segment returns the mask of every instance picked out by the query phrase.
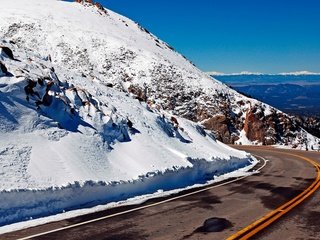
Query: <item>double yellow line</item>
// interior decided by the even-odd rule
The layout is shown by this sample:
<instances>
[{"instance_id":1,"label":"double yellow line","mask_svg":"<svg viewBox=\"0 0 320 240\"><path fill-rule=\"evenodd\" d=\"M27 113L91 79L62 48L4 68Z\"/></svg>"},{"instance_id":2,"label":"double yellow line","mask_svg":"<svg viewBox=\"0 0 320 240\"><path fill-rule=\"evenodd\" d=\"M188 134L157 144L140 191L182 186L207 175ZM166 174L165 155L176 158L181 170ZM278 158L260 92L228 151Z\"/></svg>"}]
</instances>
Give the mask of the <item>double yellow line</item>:
<instances>
[{"instance_id":1,"label":"double yellow line","mask_svg":"<svg viewBox=\"0 0 320 240\"><path fill-rule=\"evenodd\" d=\"M320 165L315 161L309 158L294 154L286 153L282 153L284 154L296 157L308 162L312 164L316 168L317 174L316 178L309 187L297 196L288 202L282 205L249 225L233 235L227 238L227 240L248 239L256 234L277 220L282 216L291 210L315 192L320 186Z\"/></svg>"}]
</instances>

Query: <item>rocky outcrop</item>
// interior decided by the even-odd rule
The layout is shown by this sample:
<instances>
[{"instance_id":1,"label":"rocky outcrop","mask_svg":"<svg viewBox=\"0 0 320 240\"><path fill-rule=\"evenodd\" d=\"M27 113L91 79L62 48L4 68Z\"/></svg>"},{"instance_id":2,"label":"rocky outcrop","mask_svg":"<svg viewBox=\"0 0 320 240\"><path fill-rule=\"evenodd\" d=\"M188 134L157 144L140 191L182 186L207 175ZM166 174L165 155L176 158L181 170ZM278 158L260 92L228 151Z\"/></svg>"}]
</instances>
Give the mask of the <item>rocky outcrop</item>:
<instances>
[{"instance_id":1,"label":"rocky outcrop","mask_svg":"<svg viewBox=\"0 0 320 240\"><path fill-rule=\"evenodd\" d=\"M243 129L246 133L246 137L251 141L255 141L261 143L265 145L271 145L275 144L280 143L288 144L293 141L297 132L299 132L301 125L296 118L287 115L279 111L274 110L266 116L262 110L256 107L255 107L247 110Z\"/></svg>"},{"instance_id":2,"label":"rocky outcrop","mask_svg":"<svg viewBox=\"0 0 320 240\"><path fill-rule=\"evenodd\" d=\"M93 1L91 0L75 0L75 2L82 3L86 3L93 4Z\"/></svg>"},{"instance_id":3,"label":"rocky outcrop","mask_svg":"<svg viewBox=\"0 0 320 240\"><path fill-rule=\"evenodd\" d=\"M146 102L147 101L146 90L144 90L138 86L132 85L130 85L128 89L128 92L132 94L133 94L134 97L140 101Z\"/></svg>"},{"instance_id":4,"label":"rocky outcrop","mask_svg":"<svg viewBox=\"0 0 320 240\"><path fill-rule=\"evenodd\" d=\"M196 122L201 122L205 129L212 131L217 139L225 143L232 144L239 140L240 132L244 129L247 139L258 144L269 145L279 144L288 145L295 145L297 141L303 143L305 135L300 133L303 125L296 117L292 117L282 112L256 100L244 97L240 99L232 92L214 92L211 96L206 94L200 89L188 89L186 86L180 85L173 79L179 79L179 72L170 67L164 71L163 65L161 69L155 71L153 84L142 87L138 85L131 84L127 91L140 101L150 101L155 102L157 107L171 112L176 115L181 116ZM314 125L311 120L310 124Z\"/></svg>"},{"instance_id":5,"label":"rocky outcrop","mask_svg":"<svg viewBox=\"0 0 320 240\"><path fill-rule=\"evenodd\" d=\"M94 6L102 13L107 14L107 10L103 7L101 3L97 2L95 2L92 0L76 0L74 1L80 3L84 5L88 4L90 6Z\"/></svg>"},{"instance_id":6,"label":"rocky outcrop","mask_svg":"<svg viewBox=\"0 0 320 240\"><path fill-rule=\"evenodd\" d=\"M207 120L203 122L203 126L207 129L208 129L212 130L215 134L215 136L217 139L226 143L232 143L231 134L229 128L230 122L228 118L226 116L222 115L218 115L213 117L212 117Z\"/></svg>"},{"instance_id":7,"label":"rocky outcrop","mask_svg":"<svg viewBox=\"0 0 320 240\"><path fill-rule=\"evenodd\" d=\"M298 116L296 117L299 124L310 133L315 136L319 138L320 138L320 118L318 117L300 117Z\"/></svg>"},{"instance_id":8,"label":"rocky outcrop","mask_svg":"<svg viewBox=\"0 0 320 240\"><path fill-rule=\"evenodd\" d=\"M263 118L261 118L260 114L255 114L254 111L250 110L248 110L246 114L246 116L244 124L244 128L243 128L246 133L247 138L252 141L265 142L266 135L266 131L265 127L266 127L263 121Z\"/></svg>"}]
</instances>

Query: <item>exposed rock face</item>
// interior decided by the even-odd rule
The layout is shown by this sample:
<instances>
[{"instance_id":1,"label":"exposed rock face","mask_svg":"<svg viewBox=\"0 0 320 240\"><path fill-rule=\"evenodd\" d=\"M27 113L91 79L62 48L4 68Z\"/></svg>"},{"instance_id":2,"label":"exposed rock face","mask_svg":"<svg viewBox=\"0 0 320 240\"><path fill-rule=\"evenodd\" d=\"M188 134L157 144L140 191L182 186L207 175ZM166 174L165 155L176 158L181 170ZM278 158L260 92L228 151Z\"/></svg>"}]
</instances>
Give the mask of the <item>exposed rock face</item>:
<instances>
[{"instance_id":1,"label":"exposed rock face","mask_svg":"<svg viewBox=\"0 0 320 240\"><path fill-rule=\"evenodd\" d=\"M86 3L93 4L93 1L91 0L75 0L76 2L81 3Z\"/></svg>"},{"instance_id":2,"label":"exposed rock face","mask_svg":"<svg viewBox=\"0 0 320 240\"><path fill-rule=\"evenodd\" d=\"M248 110L246 114L246 116L244 124L244 130L246 133L247 138L252 141L256 141L263 142L265 141L265 127L261 119L258 114L256 116L255 114L252 110Z\"/></svg>"},{"instance_id":3,"label":"exposed rock face","mask_svg":"<svg viewBox=\"0 0 320 240\"><path fill-rule=\"evenodd\" d=\"M203 124L205 128L214 131L215 135L217 139L226 143L231 143L231 134L229 130L229 126L228 126L230 123L226 116L222 115L219 115L212 117L207 120L205 120Z\"/></svg>"},{"instance_id":4,"label":"exposed rock face","mask_svg":"<svg viewBox=\"0 0 320 240\"><path fill-rule=\"evenodd\" d=\"M291 143L296 136L296 134L299 130L302 125L296 118L287 115L281 112L273 110L271 113L265 116L261 109L255 107L247 111L243 129L246 133L247 138L251 141L259 142L265 145L272 145L281 142L286 145Z\"/></svg>"},{"instance_id":5,"label":"exposed rock face","mask_svg":"<svg viewBox=\"0 0 320 240\"><path fill-rule=\"evenodd\" d=\"M151 99L158 107L171 112L176 115L181 116L196 122L201 122L206 129L212 131L217 139L225 143L232 144L239 140L239 133L244 130L249 141L259 144L268 145L281 144L294 146L298 145L303 146L307 140L307 134L302 131L303 126L302 121L256 100L241 95L230 89L226 91L221 89L214 91L210 94L206 93L204 89L199 88L197 89L179 84L180 79L185 75L181 70L174 67L161 65L154 68L152 74L153 79L151 84L146 83L142 86L138 84L131 84L127 90L141 101L148 101ZM315 122L308 121L313 127ZM133 82L131 78L124 82Z\"/></svg>"},{"instance_id":6,"label":"exposed rock face","mask_svg":"<svg viewBox=\"0 0 320 240\"><path fill-rule=\"evenodd\" d=\"M136 98L140 101L145 101L146 103L147 99L146 94L146 90L144 90L140 88L137 86L131 85L130 87L129 85L128 92L133 94L135 97Z\"/></svg>"},{"instance_id":7,"label":"exposed rock face","mask_svg":"<svg viewBox=\"0 0 320 240\"><path fill-rule=\"evenodd\" d=\"M101 13L107 14L107 10L98 2L94 2L93 0L76 0L74 1L80 3L84 5L88 4L90 6L94 6L100 10L100 12L103 12Z\"/></svg>"},{"instance_id":8,"label":"exposed rock face","mask_svg":"<svg viewBox=\"0 0 320 240\"><path fill-rule=\"evenodd\" d=\"M308 132L317 137L320 138L320 118L316 117L297 117L297 120L301 126L308 131Z\"/></svg>"}]
</instances>

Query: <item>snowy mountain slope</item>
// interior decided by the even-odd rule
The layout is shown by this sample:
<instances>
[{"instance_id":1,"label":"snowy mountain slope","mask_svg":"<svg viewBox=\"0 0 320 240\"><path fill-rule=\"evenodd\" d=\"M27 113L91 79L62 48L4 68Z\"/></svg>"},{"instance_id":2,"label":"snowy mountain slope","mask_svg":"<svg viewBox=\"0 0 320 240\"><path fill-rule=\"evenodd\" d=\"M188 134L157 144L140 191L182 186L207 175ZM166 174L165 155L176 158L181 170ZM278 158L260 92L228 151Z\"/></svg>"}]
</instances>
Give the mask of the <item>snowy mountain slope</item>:
<instances>
[{"instance_id":1,"label":"snowy mountain slope","mask_svg":"<svg viewBox=\"0 0 320 240\"><path fill-rule=\"evenodd\" d=\"M153 193L160 189L169 190L206 182L216 176L245 167L253 167L257 161L244 152L235 150L217 141L212 133L199 124L177 116L161 107L157 101L164 102L164 98L149 99L148 103L139 101L136 95L127 91L129 86L135 84L141 86L154 84L156 72L160 71L163 75L181 76L181 86L194 91L200 87L209 93L213 89L225 89L224 85L210 80L181 56L131 21L109 11L106 13L93 6L50 0L35 0L29 1L13 0L1 2L0 29L0 60L7 70L0 77L0 199L0 225L53 214L76 208L125 199L142 194ZM14 55L12 59L5 53L4 48L10 49ZM166 81L159 85L166 87Z\"/></svg>"},{"instance_id":2,"label":"snowy mountain slope","mask_svg":"<svg viewBox=\"0 0 320 240\"><path fill-rule=\"evenodd\" d=\"M73 75L82 76L105 85L112 86L116 89L125 92L130 92L141 100L146 101L149 105L202 124L209 130L213 131L218 139L226 143L242 143L241 132L247 129L254 129L259 134L245 133L246 138L251 142L263 144L278 144L301 147L305 148L305 141L309 148L316 143L317 139L307 137L295 119L267 105L239 94L218 81L213 80L208 76L200 71L181 55L172 50L172 48L132 21L109 10L103 11L89 3L80 4L55 1L33 1L26 3L20 0L2 2L0 33L1 38L13 40L17 46L29 49L39 54L43 58L50 57L60 77L73 83L75 81ZM87 84L84 80L76 84L86 89ZM69 71L60 71L61 66ZM277 121L276 126L269 122Z\"/></svg>"},{"instance_id":3,"label":"snowy mountain slope","mask_svg":"<svg viewBox=\"0 0 320 240\"><path fill-rule=\"evenodd\" d=\"M45 215L42 204L38 206L40 202L50 202L52 211L60 211L93 202L98 203L115 199L119 200L137 194L154 192L160 189L169 189L186 186L248 165L253 163L247 154L232 149L218 142L198 124L178 118L177 123L165 112L148 109L146 105L125 94L84 78L78 78L78 81L88 81L86 89L80 88L66 81L61 82L53 70L51 61L41 59L29 51L21 50L14 45L3 42L12 49L19 62L4 58L4 62L13 76L0 77L1 128L0 149L1 168L0 197L7 200L1 202L0 223L4 223L23 219L27 216ZM37 85L32 90L42 96L43 104L36 94L30 96L27 102L25 90L31 80L37 80ZM139 187L123 187L124 190L110 191L110 186L119 186L121 182L129 184L133 180L137 181ZM48 92L50 105L45 106L46 89L51 86ZM83 193L81 198L71 190L80 188ZM34 189L43 193L43 197L35 192L23 189ZM156 179L163 175L165 180L144 180L147 178ZM44 192L52 192L49 199ZM16 202L18 195L22 201ZM89 92L96 93L94 97ZM97 194L88 194L93 191Z\"/></svg>"}]
</instances>

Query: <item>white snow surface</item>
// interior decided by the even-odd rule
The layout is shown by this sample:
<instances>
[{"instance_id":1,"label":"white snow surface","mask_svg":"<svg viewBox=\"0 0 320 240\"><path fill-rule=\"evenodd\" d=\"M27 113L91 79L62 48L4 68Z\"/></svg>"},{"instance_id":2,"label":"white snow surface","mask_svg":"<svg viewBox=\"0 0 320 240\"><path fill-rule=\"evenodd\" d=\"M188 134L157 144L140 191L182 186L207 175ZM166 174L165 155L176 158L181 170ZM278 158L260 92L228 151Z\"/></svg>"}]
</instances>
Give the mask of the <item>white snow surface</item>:
<instances>
[{"instance_id":1,"label":"white snow surface","mask_svg":"<svg viewBox=\"0 0 320 240\"><path fill-rule=\"evenodd\" d=\"M140 102L117 88L111 88L109 84L126 86L126 76L139 85L152 80L149 69L156 64L173 64L178 66L182 73L188 76L182 83L194 88L200 87L206 91L217 89L227 90L226 86L217 81L213 81L205 74L199 71L180 55L172 50L163 42L146 32L130 20L110 11L105 14L94 7L52 0L10 0L1 2L0 27L0 45L8 47L13 51L16 60L12 60L2 54L0 59L6 66L11 74L0 78L0 226L29 219L50 215L82 207L88 207L103 203L123 200L143 194L151 194L161 189L167 191L209 181L222 174L234 171L240 168L256 165L256 161L247 153L233 149L217 141L211 133L205 130L198 124L176 116L178 124L172 119L172 113L164 111ZM33 90L39 93L40 98L34 93L27 102L25 89L31 79L37 83ZM42 100L50 104L36 106ZM133 128L127 123L132 122Z\"/></svg>"},{"instance_id":2,"label":"white snow surface","mask_svg":"<svg viewBox=\"0 0 320 240\"><path fill-rule=\"evenodd\" d=\"M247 177L260 172L260 170L249 171L252 167L250 164L249 166L239 169L235 171L218 176L214 179L207 182L203 184L196 184L183 188L178 188L173 190L165 191L163 189L159 189L155 192L150 194L146 194L133 197L126 200L114 202L110 202L106 204L98 205L93 207L77 209L68 211L67 212L63 210L57 214L49 216L37 218L36 219L30 218L24 221L10 224L0 227L0 234L2 234L27 228L33 227L42 224L59 221L87 214L106 210L112 208L122 206L137 204L141 204L150 199L168 196L179 192L183 190L191 189L200 187L204 187L210 184L216 183L215 188L224 185L229 183L227 182L221 182L225 180L233 179L229 181L236 181ZM260 169L264 167L266 163L258 169ZM43 194L47 194L51 192L46 192Z\"/></svg>"},{"instance_id":3,"label":"white snow surface","mask_svg":"<svg viewBox=\"0 0 320 240\"><path fill-rule=\"evenodd\" d=\"M239 138L236 142L235 140L235 144L244 145L255 145L259 144L257 142L253 142L248 139L246 135L246 133L243 129L240 133Z\"/></svg>"}]
</instances>

